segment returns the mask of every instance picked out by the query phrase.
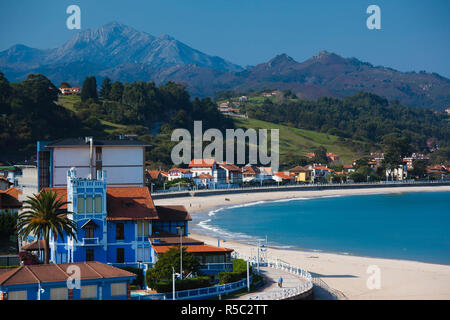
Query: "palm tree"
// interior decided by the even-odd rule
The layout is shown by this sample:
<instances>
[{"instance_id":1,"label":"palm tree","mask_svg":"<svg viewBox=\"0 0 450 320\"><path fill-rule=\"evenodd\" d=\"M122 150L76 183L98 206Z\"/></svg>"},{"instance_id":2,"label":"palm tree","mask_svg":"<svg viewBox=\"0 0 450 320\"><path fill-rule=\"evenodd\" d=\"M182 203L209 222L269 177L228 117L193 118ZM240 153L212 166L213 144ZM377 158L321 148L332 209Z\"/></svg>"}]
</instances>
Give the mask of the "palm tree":
<instances>
[{"instance_id":1,"label":"palm tree","mask_svg":"<svg viewBox=\"0 0 450 320\"><path fill-rule=\"evenodd\" d=\"M68 218L67 215L72 213L63 208L70 202L62 202L62 197L57 198L57 192L44 190L33 197L29 197L24 202L24 211L19 214L17 224L17 230L19 235L24 238L30 235L36 235L38 240L43 237L45 241L44 253L45 259L45 264L49 264L50 250L49 245L50 231L55 240L59 237L64 238L63 231L68 235L76 239L76 231L77 227L75 222Z\"/></svg>"}]
</instances>

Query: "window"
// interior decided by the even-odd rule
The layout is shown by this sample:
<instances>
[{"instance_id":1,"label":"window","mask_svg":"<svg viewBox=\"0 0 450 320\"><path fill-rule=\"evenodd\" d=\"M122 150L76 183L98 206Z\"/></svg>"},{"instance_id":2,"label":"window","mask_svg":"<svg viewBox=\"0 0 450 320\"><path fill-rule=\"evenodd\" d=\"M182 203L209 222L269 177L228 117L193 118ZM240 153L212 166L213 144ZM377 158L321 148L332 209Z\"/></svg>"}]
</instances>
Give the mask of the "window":
<instances>
[{"instance_id":1,"label":"window","mask_svg":"<svg viewBox=\"0 0 450 320\"><path fill-rule=\"evenodd\" d=\"M96 161L102 161L102 148L100 147L96 147L96 151L95 149L96 155Z\"/></svg>"},{"instance_id":2,"label":"window","mask_svg":"<svg viewBox=\"0 0 450 320\"><path fill-rule=\"evenodd\" d=\"M86 197L86 213L92 213L93 211L93 198L91 197Z\"/></svg>"},{"instance_id":3,"label":"window","mask_svg":"<svg viewBox=\"0 0 450 320\"><path fill-rule=\"evenodd\" d=\"M94 208L95 206L94 211L96 213L101 213L102 211L102 197L98 196L96 196L94 202Z\"/></svg>"},{"instance_id":4,"label":"window","mask_svg":"<svg viewBox=\"0 0 450 320\"><path fill-rule=\"evenodd\" d=\"M68 298L68 292L67 288L51 288L50 291L50 299L53 300L67 300Z\"/></svg>"},{"instance_id":5,"label":"window","mask_svg":"<svg viewBox=\"0 0 450 320\"><path fill-rule=\"evenodd\" d=\"M27 300L27 291L25 290L21 291L12 291L8 292L7 300Z\"/></svg>"},{"instance_id":6,"label":"window","mask_svg":"<svg viewBox=\"0 0 450 320\"><path fill-rule=\"evenodd\" d=\"M117 223L116 226L116 240L124 240L124 224L122 223Z\"/></svg>"},{"instance_id":7,"label":"window","mask_svg":"<svg viewBox=\"0 0 450 320\"><path fill-rule=\"evenodd\" d=\"M137 222L137 236L142 236L142 225L143 221L139 220Z\"/></svg>"},{"instance_id":8,"label":"window","mask_svg":"<svg viewBox=\"0 0 450 320\"><path fill-rule=\"evenodd\" d=\"M111 296L126 296L127 294L127 283L112 283L111 286Z\"/></svg>"},{"instance_id":9,"label":"window","mask_svg":"<svg viewBox=\"0 0 450 320\"><path fill-rule=\"evenodd\" d=\"M124 248L117 248L117 263L124 263Z\"/></svg>"},{"instance_id":10,"label":"window","mask_svg":"<svg viewBox=\"0 0 450 320\"><path fill-rule=\"evenodd\" d=\"M86 249L86 261L94 261L94 249Z\"/></svg>"},{"instance_id":11,"label":"window","mask_svg":"<svg viewBox=\"0 0 450 320\"><path fill-rule=\"evenodd\" d=\"M79 196L77 199L77 213L84 213L85 211L85 202L84 197Z\"/></svg>"},{"instance_id":12,"label":"window","mask_svg":"<svg viewBox=\"0 0 450 320\"><path fill-rule=\"evenodd\" d=\"M149 236L149 222L147 221L138 220L137 223L137 235L140 236L144 235L146 237ZM144 234L143 233L144 231Z\"/></svg>"},{"instance_id":13,"label":"window","mask_svg":"<svg viewBox=\"0 0 450 320\"><path fill-rule=\"evenodd\" d=\"M89 225L85 227L85 238L94 238L94 227L91 225Z\"/></svg>"},{"instance_id":14,"label":"window","mask_svg":"<svg viewBox=\"0 0 450 320\"><path fill-rule=\"evenodd\" d=\"M148 221L144 221L144 236L148 237L149 235L149 223Z\"/></svg>"},{"instance_id":15,"label":"window","mask_svg":"<svg viewBox=\"0 0 450 320\"><path fill-rule=\"evenodd\" d=\"M97 297L97 285L91 285L87 286L81 286L81 299L96 299Z\"/></svg>"}]
</instances>

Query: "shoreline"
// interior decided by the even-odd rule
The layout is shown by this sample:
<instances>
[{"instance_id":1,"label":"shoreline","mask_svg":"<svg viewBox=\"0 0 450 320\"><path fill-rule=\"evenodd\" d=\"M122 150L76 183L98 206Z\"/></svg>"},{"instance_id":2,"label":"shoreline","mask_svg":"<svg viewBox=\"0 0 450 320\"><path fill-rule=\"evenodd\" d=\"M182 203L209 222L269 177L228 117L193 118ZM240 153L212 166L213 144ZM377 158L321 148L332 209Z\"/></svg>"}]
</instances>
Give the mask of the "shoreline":
<instances>
[{"instance_id":1,"label":"shoreline","mask_svg":"<svg viewBox=\"0 0 450 320\"><path fill-rule=\"evenodd\" d=\"M367 257L343 253L331 253L327 252L293 248L276 248L269 246L267 250L267 254L308 270L314 276L318 276L332 288L341 291L350 299L450 299L450 266L439 264L408 260ZM450 186L419 186L417 187L376 188L366 188L346 190L329 190L297 191L216 195L205 197L185 197L154 200L156 205L173 204L183 204L192 216L199 212L205 212L227 206L247 204L260 201L292 200L296 198L307 198L329 196L384 194L414 192L450 191ZM236 240L228 240L221 245L235 250L246 255L255 255L257 246ZM366 283L371 275L368 271L368 266L378 266L381 278L381 289L369 289ZM195 231L189 235L210 245L217 245L217 238Z\"/></svg>"}]
</instances>

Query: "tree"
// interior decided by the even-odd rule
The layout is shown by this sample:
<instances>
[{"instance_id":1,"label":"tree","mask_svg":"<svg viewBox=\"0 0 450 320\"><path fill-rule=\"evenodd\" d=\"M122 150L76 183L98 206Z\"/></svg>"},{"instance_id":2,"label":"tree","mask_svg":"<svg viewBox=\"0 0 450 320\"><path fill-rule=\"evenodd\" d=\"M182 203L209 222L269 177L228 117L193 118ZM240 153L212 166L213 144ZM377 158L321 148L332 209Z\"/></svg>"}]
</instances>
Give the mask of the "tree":
<instances>
[{"instance_id":1,"label":"tree","mask_svg":"<svg viewBox=\"0 0 450 320\"><path fill-rule=\"evenodd\" d=\"M120 102L122 98L124 87L122 83L118 81L117 81L112 84L111 89L109 96L109 99L115 101Z\"/></svg>"},{"instance_id":2,"label":"tree","mask_svg":"<svg viewBox=\"0 0 450 320\"><path fill-rule=\"evenodd\" d=\"M426 161L422 159L418 159L414 161L413 162L413 169L412 173L415 177L422 178L426 175L427 172L426 167Z\"/></svg>"},{"instance_id":3,"label":"tree","mask_svg":"<svg viewBox=\"0 0 450 320\"><path fill-rule=\"evenodd\" d=\"M158 260L155 264L153 268L149 269L146 274L146 278L147 284L150 287L157 282L162 281L171 280L172 278L173 269L178 273L180 269L180 247L172 247L164 253L158 255ZM200 268L200 263L199 259L192 254L186 251L186 247L183 247L182 258L183 273L186 274L192 273L193 274L197 274Z\"/></svg>"},{"instance_id":4,"label":"tree","mask_svg":"<svg viewBox=\"0 0 450 320\"><path fill-rule=\"evenodd\" d=\"M384 144L384 157L383 164L389 169L393 169L403 164L403 158L409 154L411 150L410 142L409 138L400 135L395 133L389 134L385 136L383 140Z\"/></svg>"},{"instance_id":5,"label":"tree","mask_svg":"<svg viewBox=\"0 0 450 320\"><path fill-rule=\"evenodd\" d=\"M322 146L321 146L317 148L314 153L315 153L314 161L324 164L328 163L327 152L326 148Z\"/></svg>"},{"instance_id":6,"label":"tree","mask_svg":"<svg viewBox=\"0 0 450 320\"><path fill-rule=\"evenodd\" d=\"M111 91L112 85L111 86L111 81L107 76L104 80L99 93L101 98L105 99L109 99L109 96Z\"/></svg>"},{"instance_id":7,"label":"tree","mask_svg":"<svg viewBox=\"0 0 450 320\"><path fill-rule=\"evenodd\" d=\"M98 99L97 88L96 78L93 76L89 76L91 77L86 77L83 83L81 90L81 101L84 102L88 100L89 99L97 100Z\"/></svg>"},{"instance_id":8,"label":"tree","mask_svg":"<svg viewBox=\"0 0 450 320\"><path fill-rule=\"evenodd\" d=\"M76 240L76 231L77 227L75 222L67 217L70 212L65 208L69 202L63 202L62 197L57 198L57 192L44 190L40 193L31 197L24 201L23 212L19 213L17 224L17 231L20 236L24 238L33 234L38 239L44 238L45 246L44 250L45 264L49 264L50 254L49 240L51 236L56 240L59 237L63 238L65 233Z\"/></svg>"},{"instance_id":9,"label":"tree","mask_svg":"<svg viewBox=\"0 0 450 320\"><path fill-rule=\"evenodd\" d=\"M67 82L61 82L61 83L59 87L60 88L71 88L71 85Z\"/></svg>"},{"instance_id":10,"label":"tree","mask_svg":"<svg viewBox=\"0 0 450 320\"><path fill-rule=\"evenodd\" d=\"M0 72L0 114L7 113L10 111L9 103L12 96L12 89L7 78L4 77L3 73Z\"/></svg>"},{"instance_id":11,"label":"tree","mask_svg":"<svg viewBox=\"0 0 450 320\"><path fill-rule=\"evenodd\" d=\"M26 80L21 82L18 89L21 90L20 94L24 99L29 100L33 103L39 106L52 104L53 102L58 100L58 93L59 91L50 80L41 74L29 74Z\"/></svg>"}]
</instances>

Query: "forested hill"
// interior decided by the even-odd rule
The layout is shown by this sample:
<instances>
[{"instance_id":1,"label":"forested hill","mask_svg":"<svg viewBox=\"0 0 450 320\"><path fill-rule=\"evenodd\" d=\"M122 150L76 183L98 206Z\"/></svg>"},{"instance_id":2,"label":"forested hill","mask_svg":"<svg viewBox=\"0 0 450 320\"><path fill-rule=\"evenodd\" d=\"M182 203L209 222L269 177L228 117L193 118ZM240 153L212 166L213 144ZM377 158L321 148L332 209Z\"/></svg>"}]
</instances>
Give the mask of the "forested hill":
<instances>
[{"instance_id":1,"label":"forested hill","mask_svg":"<svg viewBox=\"0 0 450 320\"><path fill-rule=\"evenodd\" d=\"M64 103L59 102L62 97L58 95L59 89L42 74L31 74L22 82L10 83L0 71L0 151L0 161L20 161L28 159L36 154L36 140L53 140L61 138L91 136L102 138L117 139L120 134L137 134L139 139L152 145L152 157L156 162L169 163L171 149L170 134L174 128L185 128L191 131L194 120L203 120L203 130L210 128L233 128L233 121L219 113L215 104L209 98L192 100L183 85L170 82L158 87L153 83L137 82L124 84L117 82L102 87L102 96L98 96L95 77L89 77L83 86L82 99L78 96L68 96Z\"/></svg>"},{"instance_id":2,"label":"forested hill","mask_svg":"<svg viewBox=\"0 0 450 320\"><path fill-rule=\"evenodd\" d=\"M443 147L450 145L450 126L449 115L420 108L407 107L400 104L396 101L391 102L374 94L359 92L353 95L339 99L324 97L317 100L283 99L280 103L266 98L261 104L247 104L245 110L251 118L287 125L292 127L317 131L339 136L345 139L364 141L370 148L382 142L384 136L395 133L408 137L415 151L428 152L427 139L436 138Z\"/></svg>"},{"instance_id":3,"label":"forested hill","mask_svg":"<svg viewBox=\"0 0 450 320\"><path fill-rule=\"evenodd\" d=\"M6 150L0 154L0 161L22 161L35 155L36 141L91 135L100 138L116 139L120 134L136 134L140 140L153 146L147 154L147 159L154 166L168 167L172 165L170 157L172 148L176 143L170 140L172 131L177 128L192 130L194 120L203 120L203 130L216 127L223 132L228 128L234 128L245 124L219 113L217 103L209 98L192 100L184 85L172 82L157 86L152 82L139 81L131 83L113 82L106 78L101 84L97 84L95 76L86 78L83 85L81 96L60 96L54 84L41 74L30 74L23 82L11 83L0 72L0 150ZM418 108L406 107L369 93L359 92L351 96L340 99L332 98L321 98L315 101L300 99L291 92L287 90L279 101L264 99L257 103L245 102L241 108L251 118L266 121L265 125L283 125L285 133L291 127L309 131L310 140L305 140L299 129L288 138L290 147L286 148L286 137L280 136L280 150L304 152L298 148L307 148L309 144L320 145L325 139L314 139L314 132L324 133L332 138L325 141L334 141L346 150L347 158L363 153L381 150L384 136L395 133L411 141L412 152L430 152L426 141L438 139L441 148L450 148L450 124L448 115ZM247 126L257 122L248 121Z\"/></svg>"}]
</instances>

